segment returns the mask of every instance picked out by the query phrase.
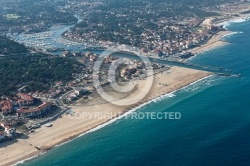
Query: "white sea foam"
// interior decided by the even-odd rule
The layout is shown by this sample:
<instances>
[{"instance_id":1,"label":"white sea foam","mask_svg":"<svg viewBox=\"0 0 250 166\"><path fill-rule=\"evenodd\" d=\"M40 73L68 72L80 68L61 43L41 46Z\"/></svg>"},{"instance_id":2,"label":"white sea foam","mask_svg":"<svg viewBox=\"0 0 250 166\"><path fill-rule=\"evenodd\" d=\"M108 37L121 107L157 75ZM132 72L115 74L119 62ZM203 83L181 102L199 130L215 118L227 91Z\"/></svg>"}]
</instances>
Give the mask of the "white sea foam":
<instances>
[{"instance_id":1,"label":"white sea foam","mask_svg":"<svg viewBox=\"0 0 250 166\"><path fill-rule=\"evenodd\" d=\"M239 32L241 31L237 32L232 32L221 37L222 38L229 37L237 34L241 34L245 32Z\"/></svg>"},{"instance_id":2,"label":"white sea foam","mask_svg":"<svg viewBox=\"0 0 250 166\"><path fill-rule=\"evenodd\" d=\"M237 18L235 19L234 19L227 21L217 24L218 26L222 26L226 29L228 29L226 28L232 24L237 23L241 23L247 21L249 21L244 18Z\"/></svg>"},{"instance_id":3,"label":"white sea foam","mask_svg":"<svg viewBox=\"0 0 250 166\"><path fill-rule=\"evenodd\" d=\"M20 161L12 165L12 166L16 166L17 165L22 164L26 161L32 160L33 159L46 153L44 152L43 152L39 154L26 159Z\"/></svg>"},{"instance_id":4,"label":"white sea foam","mask_svg":"<svg viewBox=\"0 0 250 166\"><path fill-rule=\"evenodd\" d=\"M76 139L77 138L81 137L85 135L93 132L103 128L125 117L142 108L151 103L159 102L167 98L171 98L175 97L175 93L179 91L183 90L189 87L205 80L213 76L211 75L206 77L205 77L198 80L194 82L193 82L186 86L179 89L175 90L172 92L165 94L147 102L140 105L139 106L132 109L126 112L120 116L116 118L112 119L111 120L92 129L91 129L75 138L74 138L70 140L55 146L56 147L58 147L68 143ZM44 152L40 154L26 159L19 162L13 165L16 165L24 163L26 161L31 160L42 155L46 153L47 152Z\"/></svg>"},{"instance_id":5,"label":"white sea foam","mask_svg":"<svg viewBox=\"0 0 250 166\"><path fill-rule=\"evenodd\" d=\"M100 129L111 124L116 121L123 118L136 111L151 103L156 102L162 101L162 100L167 98L171 98L175 97L175 96L174 92L175 94L178 90L179 91L183 90L202 81L211 77L213 76L212 75L205 77L198 80L194 82L193 82L186 86L179 89L175 90L172 92L165 94L154 99L144 103L126 112L120 116L116 118L112 119L109 121L94 128L89 130L86 132L82 134L75 138L78 138L83 136L89 133L91 133ZM60 146L69 142L73 140L75 139L73 139L56 146Z\"/></svg>"}]
</instances>

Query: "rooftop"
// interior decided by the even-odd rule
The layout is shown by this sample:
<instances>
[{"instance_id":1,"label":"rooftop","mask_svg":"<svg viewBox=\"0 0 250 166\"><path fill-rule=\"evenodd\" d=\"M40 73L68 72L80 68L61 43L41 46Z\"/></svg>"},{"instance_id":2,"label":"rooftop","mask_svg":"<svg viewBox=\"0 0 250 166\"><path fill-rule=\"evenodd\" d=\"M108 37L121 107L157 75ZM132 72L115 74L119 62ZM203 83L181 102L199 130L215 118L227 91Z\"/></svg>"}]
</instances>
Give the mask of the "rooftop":
<instances>
[{"instance_id":1,"label":"rooftop","mask_svg":"<svg viewBox=\"0 0 250 166\"><path fill-rule=\"evenodd\" d=\"M47 107L52 105L52 103L48 102L46 102L41 105L37 107L32 108L28 107L22 107L16 111L19 113L29 113L38 112L46 108L47 108Z\"/></svg>"}]
</instances>

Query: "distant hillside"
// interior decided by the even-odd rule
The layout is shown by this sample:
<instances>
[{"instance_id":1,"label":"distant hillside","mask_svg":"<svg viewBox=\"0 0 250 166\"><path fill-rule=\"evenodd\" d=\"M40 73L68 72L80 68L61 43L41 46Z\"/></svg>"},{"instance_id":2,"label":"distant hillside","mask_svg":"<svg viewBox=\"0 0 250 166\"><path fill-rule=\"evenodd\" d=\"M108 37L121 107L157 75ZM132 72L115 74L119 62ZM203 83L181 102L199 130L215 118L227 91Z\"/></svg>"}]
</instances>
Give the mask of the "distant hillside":
<instances>
[{"instance_id":1,"label":"distant hillside","mask_svg":"<svg viewBox=\"0 0 250 166\"><path fill-rule=\"evenodd\" d=\"M10 55L22 53L28 52L27 51L26 47L22 45L7 38L3 36L0 36L0 54L6 55Z\"/></svg>"}]
</instances>

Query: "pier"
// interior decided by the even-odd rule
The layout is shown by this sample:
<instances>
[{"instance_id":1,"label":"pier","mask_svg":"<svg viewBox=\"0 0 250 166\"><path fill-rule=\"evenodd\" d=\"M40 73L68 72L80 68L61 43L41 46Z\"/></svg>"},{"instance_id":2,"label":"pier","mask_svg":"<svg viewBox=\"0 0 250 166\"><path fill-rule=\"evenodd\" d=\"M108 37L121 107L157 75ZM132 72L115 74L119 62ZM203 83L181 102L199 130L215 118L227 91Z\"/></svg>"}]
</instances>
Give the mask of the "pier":
<instances>
[{"instance_id":1,"label":"pier","mask_svg":"<svg viewBox=\"0 0 250 166\"><path fill-rule=\"evenodd\" d=\"M177 66L187 68L198 70L209 72L213 73L219 76L232 77L241 77L241 74L235 74L231 72L232 71L225 68L220 67L216 67L208 66L203 65L187 63L183 62L178 62L165 60L161 60L152 58L149 59L153 62L155 62L165 64L173 66Z\"/></svg>"},{"instance_id":2,"label":"pier","mask_svg":"<svg viewBox=\"0 0 250 166\"><path fill-rule=\"evenodd\" d=\"M226 68L218 67L208 66L197 64L188 63L186 62L172 61L164 59L162 59L159 57L150 57L142 55L139 56L144 57L150 58L149 59L150 61L155 63L159 63L171 66L175 66L192 69L209 72L213 73L219 76L225 76L229 77L230 76L239 77L242 75L238 74L232 73L232 71ZM142 60L138 57L138 53L137 55L132 53L122 52L118 52L114 54L114 56L121 57L122 56L128 58L136 59L137 60Z\"/></svg>"},{"instance_id":3,"label":"pier","mask_svg":"<svg viewBox=\"0 0 250 166\"><path fill-rule=\"evenodd\" d=\"M151 58L149 59L153 62L165 64L172 66L178 66L180 67L193 69L198 70L209 72L213 73L219 76L232 77L241 77L241 74L235 74L231 72L232 71L225 68L220 67L216 67L208 66L203 65L187 63L183 62L171 61L165 60L161 60L153 58Z\"/></svg>"},{"instance_id":4,"label":"pier","mask_svg":"<svg viewBox=\"0 0 250 166\"><path fill-rule=\"evenodd\" d=\"M205 66L197 64L194 64L182 62L175 61L163 60L152 58L148 58L153 62L165 64L172 66L176 66L180 67L193 69L205 71L210 72L216 73L219 72L223 72L223 69L218 67Z\"/></svg>"}]
</instances>

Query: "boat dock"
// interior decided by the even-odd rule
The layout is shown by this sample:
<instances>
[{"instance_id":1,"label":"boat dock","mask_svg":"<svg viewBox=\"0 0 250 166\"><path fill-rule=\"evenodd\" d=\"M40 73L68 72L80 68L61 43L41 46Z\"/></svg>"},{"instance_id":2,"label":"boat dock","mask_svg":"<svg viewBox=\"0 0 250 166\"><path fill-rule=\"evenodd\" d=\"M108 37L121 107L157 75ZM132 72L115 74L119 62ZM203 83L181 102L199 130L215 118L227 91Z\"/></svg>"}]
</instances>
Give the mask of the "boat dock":
<instances>
[{"instance_id":1,"label":"boat dock","mask_svg":"<svg viewBox=\"0 0 250 166\"><path fill-rule=\"evenodd\" d=\"M182 62L172 61L165 60L161 60L153 58L151 58L149 59L153 61L151 62L155 62L165 64L172 66L177 66L187 68L199 70L213 73L219 76L232 77L241 77L241 74L237 74L231 73L231 70L225 68L219 67L206 66L204 65L194 64Z\"/></svg>"},{"instance_id":2,"label":"boat dock","mask_svg":"<svg viewBox=\"0 0 250 166\"><path fill-rule=\"evenodd\" d=\"M216 74L220 76L230 76L239 77L242 75L238 74L233 74L231 70L226 68L218 67L208 66L197 64L188 63L186 62L174 61L163 59L159 57L149 57L147 56L151 62L165 64L163 65L176 66L186 68L187 68L204 71L209 72ZM122 52L120 52L113 55L120 57L118 56L124 56L127 58L131 58L140 60L139 56L138 58L138 53L137 55L132 53ZM140 55L141 57L145 57L144 55Z\"/></svg>"}]
</instances>

